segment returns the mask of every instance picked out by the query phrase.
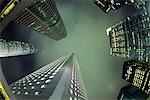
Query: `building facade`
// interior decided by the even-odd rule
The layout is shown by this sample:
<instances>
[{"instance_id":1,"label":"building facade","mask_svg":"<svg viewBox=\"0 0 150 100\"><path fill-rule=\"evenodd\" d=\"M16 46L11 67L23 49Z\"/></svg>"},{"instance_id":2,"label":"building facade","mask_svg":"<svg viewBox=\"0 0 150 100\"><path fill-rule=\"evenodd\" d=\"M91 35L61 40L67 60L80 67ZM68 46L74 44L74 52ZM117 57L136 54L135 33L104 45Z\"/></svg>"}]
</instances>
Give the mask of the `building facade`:
<instances>
[{"instance_id":1,"label":"building facade","mask_svg":"<svg viewBox=\"0 0 150 100\"><path fill-rule=\"evenodd\" d=\"M0 57L5 57L14 56L25 55L32 54L38 51L38 49L34 46L31 44L23 42L17 41L7 41L3 39L0 39Z\"/></svg>"},{"instance_id":2,"label":"building facade","mask_svg":"<svg viewBox=\"0 0 150 100\"><path fill-rule=\"evenodd\" d=\"M25 8L21 5L24 4L26 3L24 2L28 3L25 5L30 5L33 0L24 0L26 1L22 0L1 0L0 3L0 27L1 25L0 29L0 33L2 33L2 32L9 23L11 20L12 22L12 20L18 13L24 9Z\"/></svg>"},{"instance_id":3,"label":"building facade","mask_svg":"<svg viewBox=\"0 0 150 100\"><path fill-rule=\"evenodd\" d=\"M16 16L13 20L14 22L23 26L29 28L33 30L49 37L55 40L59 40L65 37L66 37L67 33L63 22L60 16L56 6L54 0L34 0L31 5L25 6L24 10L23 10L19 13Z\"/></svg>"},{"instance_id":4,"label":"building facade","mask_svg":"<svg viewBox=\"0 0 150 100\"><path fill-rule=\"evenodd\" d=\"M1 82L0 83L0 100L10 100L10 99L3 86Z\"/></svg>"},{"instance_id":5,"label":"building facade","mask_svg":"<svg viewBox=\"0 0 150 100\"><path fill-rule=\"evenodd\" d=\"M82 80L80 70L79 65L76 59L74 57L73 62L71 62L69 66L71 67L69 68L71 73L70 74L69 80L67 81L66 86L64 92L62 96L62 100L88 100L88 99L85 88L84 87L84 82Z\"/></svg>"},{"instance_id":6,"label":"building facade","mask_svg":"<svg viewBox=\"0 0 150 100\"><path fill-rule=\"evenodd\" d=\"M125 58L134 59L146 62L149 62L150 60L150 2L145 2L143 6L141 6L137 12L131 16L126 18L126 19L117 24L113 26L108 28L106 31L107 31L107 35L109 35L110 43L110 54L113 56L117 56Z\"/></svg>"},{"instance_id":7,"label":"building facade","mask_svg":"<svg viewBox=\"0 0 150 100\"><path fill-rule=\"evenodd\" d=\"M123 70L122 77L123 79L129 82L133 85L137 87L141 90L147 94L150 94L150 65L147 63L142 63L137 61L131 60L130 61L126 61L123 66Z\"/></svg>"},{"instance_id":8,"label":"building facade","mask_svg":"<svg viewBox=\"0 0 150 100\"><path fill-rule=\"evenodd\" d=\"M60 16L56 6L54 0L1 0L0 3L1 8L0 9L0 32L2 32L9 23L10 21L14 21L14 22L23 26L27 28L29 28L35 31L51 38L55 40L59 40L65 37L66 37L67 33L63 22Z\"/></svg>"},{"instance_id":9,"label":"building facade","mask_svg":"<svg viewBox=\"0 0 150 100\"><path fill-rule=\"evenodd\" d=\"M123 6L124 5L133 5L135 1L133 0L94 0L94 3L99 7L106 13L110 11L111 9L116 10Z\"/></svg>"},{"instance_id":10,"label":"building facade","mask_svg":"<svg viewBox=\"0 0 150 100\"><path fill-rule=\"evenodd\" d=\"M76 100L87 100L87 97L85 91L83 87L84 86L79 83L82 83L80 79L78 78L80 77L78 73L77 75L77 70L75 69L78 69L76 65L74 64L74 60L73 55L69 56L68 56L60 58L45 66L22 78L11 84L10 85L12 92L18 100L28 100L26 99L35 100Z\"/></svg>"},{"instance_id":11,"label":"building facade","mask_svg":"<svg viewBox=\"0 0 150 100\"><path fill-rule=\"evenodd\" d=\"M128 85L122 88L121 89L117 98L119 100L149 100L150 98L149 99L149 95L146 94L136 87L132 85Z\"/></svg>"}]
</instances>

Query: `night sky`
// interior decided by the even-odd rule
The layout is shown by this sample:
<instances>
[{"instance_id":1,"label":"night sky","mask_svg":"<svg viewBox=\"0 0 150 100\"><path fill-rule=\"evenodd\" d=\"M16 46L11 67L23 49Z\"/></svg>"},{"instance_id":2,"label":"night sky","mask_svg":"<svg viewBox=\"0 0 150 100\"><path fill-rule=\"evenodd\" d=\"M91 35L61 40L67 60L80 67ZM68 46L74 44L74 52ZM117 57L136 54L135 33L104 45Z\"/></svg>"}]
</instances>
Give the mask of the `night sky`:
<instances>
[{"instance_id":1,"label":"night sky","mask_svg":"<svg viewBox=\"0 0 150 100\"><path fill-rule=\"evenodd\" d=\"M62 56L64 56L74 52L80 66L81 71L86 90L89 100L109 100L116 99L121 87L125 86L127 83L121 78L122 68L123 63L125 59L117 57L113 57L109 55L109 39L106 33L106 29L114 24L119 22L127 16L133 13L135 11L129 7L124 7L120 9L120 10L116 12L112 11L108 13L105 13L92 2L92 0L57 0L56 2L61 16L63 20L66 27L68 33L67 37L59 41L56 41L49 38L31 30L20 26L13 23L10 23L4 31L2 37L12 40L17 40L32 43L39 48L39 52L33 55L6 58L2 59L2 66L7 80L9 84L16 80L37 69L45 65Z\"/></svg>"}]
</instances>

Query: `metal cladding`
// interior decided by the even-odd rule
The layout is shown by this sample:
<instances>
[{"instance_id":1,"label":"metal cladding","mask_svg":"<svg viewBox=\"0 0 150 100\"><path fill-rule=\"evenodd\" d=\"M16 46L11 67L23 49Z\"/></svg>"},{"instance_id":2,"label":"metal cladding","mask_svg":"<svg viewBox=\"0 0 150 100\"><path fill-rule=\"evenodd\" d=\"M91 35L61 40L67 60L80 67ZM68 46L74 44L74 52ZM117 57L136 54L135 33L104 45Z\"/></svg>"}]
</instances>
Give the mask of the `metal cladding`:
<instances>
[{"instance_id":1,"label":"metal cladding","mask_svg":"<svg viewBox=\"0 0 150 100\"><path fill-rule=\"evenodd\" d=\"M16 16L13 20L14 22L23 26L34 30L55 40L59 40L65 37L66 37L67 33L63 22L60 16L56 6L54 0L34 0L31 5L25 6L24 10L23 10L19 13Z\"/></svg>"},{"instance_id":2,"label":"metal cladding","mask_svg":"<svg viewBox=\"0 0 150 100\"><path fill-rule=\"evenodd\" d=\"M140 88L139 89L147 94L150 94L150 65L147 63L142 63L137 61L131 60L130 61L126 61L123 66L123 71L122 78L127 81L129 82L136 87Z\"/></svg>"},{"instance_id":3,"label":"metal cladding","mask_svg":"<svg viewBox=\"0 0 150 100\"><path fill-rule=\"evenodd\" d=\"M107 31L107 35L109 35L110 41L110 54L113 56L118 56L120 57L133 59L146 62L150 62L150 2L145 2L143 6L141 6L137 13L133 14L132 16L128 17L123 21L111 27L106 30Z\"/></svg>"},{"instance_id":4,"label":"metal cladding","mask_svg":"<svg viewBox=\"0 0 150 100\"><path fill-rule=\"evenodd\" d=\"M12 92L18 100L25 100L29 99L32 100L33 98L37 100L77 100L81 99L82 100L87 100L87 98L83 85L81 84L82 82L79 77L80 74L76 74L79 72L77 70L79 66L74 65L75 62L74 61L73 55L70 56L62 57L43 67L26 76L11 84L10 85Z\"/></svg>"},{"instance_id":5,"label":"metal cladding","mask_svg":"<svg viewBox=\"0 0 150 100\"><path fill-rule=\"evenodd\" d=\"M38 49L32 45L28 43L16 41L7 41L3 39L0 39L0 57L7 57L14 56L25 55L32 54L38 51Z\"/></svg>"},{"instance_id":6,"label":"metal cladding","mask_svg":"<svg viewBox=\"0 0 150 100\"><path fill-rule=\"evenodd\" d=\"M120 100L134 100L132 99L137 100L147 100L145 99L149 100L148 97L148 95L147 95L143 92L138 89L139 88L132 86L134 85L128 85L122 88L121 89L117 99Z\"/></svg>"},{"instance_id":7,"label":"metal cladding","mask_svg":"<svg viewBox=\"0 0 150 100\"><path fill-rule=\"evenodd\" d=\"M133 0L94 0L94 3L99 7L106 13L110 11L111 9L116 10L123 6L124 5L133 5L135 1Z\"/></svg>"}]
</instances>

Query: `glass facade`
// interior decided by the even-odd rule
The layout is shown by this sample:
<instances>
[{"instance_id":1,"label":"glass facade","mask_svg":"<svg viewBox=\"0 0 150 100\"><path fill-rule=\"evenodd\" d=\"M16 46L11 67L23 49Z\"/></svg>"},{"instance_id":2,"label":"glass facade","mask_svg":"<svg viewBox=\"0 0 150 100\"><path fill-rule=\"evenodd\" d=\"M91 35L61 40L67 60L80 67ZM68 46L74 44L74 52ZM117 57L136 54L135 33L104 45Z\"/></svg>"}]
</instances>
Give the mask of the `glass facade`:
<instances>
[{"instance_id":1,"label":"glass facade","mask_svg":"<svg viewBox=\"0 0 150 100\"><path fill-rule=\"evenodd\" d=\"M126 5L130 5L134 4L135 1L133 0L94 0L94 3L99 7L105 12L107 13L108 12L112 9L116 10L120 8L121 6Z\"/></svg>"},{"instance_id":2,"label":"glass facade","mask_svg":"<svg viewBox=\"0 0 150 100\"><path fill-rule=\"evenodd\" d=\"M109 35L110 41L110 50L111 55L116 56L120 56L126 58L134 59L146 62L149 62L150 58L150 14L149 12L150 2L145 2L145 5L144 5L137 11L138 12L132 15L133 16L128 17L123 21L115 25L114 26L107 29L107 34Z\"/></svg>"},{"instance_id":3,"label":"glass facade","mask_svg":"<svg viewBox=\"0 0 150 100\"><path fill-rule=\"evenodd\" d=\"M143 63L135 61L128 61L124 63L123 67L123 71L122 78L126 80L132 84L133 85L137 87L141 90L145 92L146 94L150 94L150 65L147 63Z\"/></svg>"},{"instance_id":4,"label":"glass facade","mask_svg":"<svg viewBox=\"0 0 150 100\"><path fill-rule=\"evenodd\" d=\"M59 40L65 37L66 37L67 33L65 27L61 18L59 14L54 1L52 0L41 0L39 1L35 1L29 6L24 9L24 11L22 11L15 17L13 21L25 27L27 27L34 30L55 40Z\"/></svg>"},{"instance_id":5,"label":"glass facade","mask_svg":"<svg viewBox=\"0 0 150 100\"><path fill-rule=\"evenodd\" d=\"M14 56L23 55L32 54L38 51L38 49L32 45L28 43L16 41L7 41L3 39L0 39L0 57L5 57Z\"/></svg>"},{"instance_id":6,"label":"glass facade","mask_svg":"<svg viewBox=\"0 0 150 100\"><path fill-rule=\"evenodd\" d=\"M22 98L25 100L35 98L33 99L40 100L53 100L55 97L55 100L79 100L79 99L83 100L87 100L87 97L84 89L82 88L83 86L80 81L79 78L80 77L78 73L77 75L77 66L74 66L74 60L73 55L70 56L62 57L43 67L20 79L10 85L12 93L14 94L17 99L22 100Z\"/></svg>"}]
</instances>

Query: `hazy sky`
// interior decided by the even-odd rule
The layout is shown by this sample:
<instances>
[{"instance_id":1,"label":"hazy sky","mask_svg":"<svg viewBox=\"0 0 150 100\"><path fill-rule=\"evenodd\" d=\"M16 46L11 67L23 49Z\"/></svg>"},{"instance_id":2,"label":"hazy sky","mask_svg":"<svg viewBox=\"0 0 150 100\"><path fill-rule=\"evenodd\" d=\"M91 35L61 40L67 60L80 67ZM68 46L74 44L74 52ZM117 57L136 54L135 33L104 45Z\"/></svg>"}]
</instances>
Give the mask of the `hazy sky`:
<instances>
[{"instance_id":1,"label":"hazy sky","mask_svg":"<svg viewBox=\"0 0 150 100\"><path fill-rule=\"evenodd\" d=\"M130 8L123 8L116 12L112 11L106 14L91 1L87 0L79 1L81 0L57 0L57 5L65 25L68 33L67 37L59 41L55 41L48 38L38 33L30 31L29 29L25 29L19 26L14 26L14 29L12 28L13 23L8 26L7 33L9 37L16 40L20 40L34 44L38 47L40 51L36 54L28 56L14 57L10 58L6 58L2 61L2 65L8 81L10 83L16 79L21 77L21 76L33 71L34 70L47 64L59 57L67 55L74 52L77 59L79 63L82 74L82 78L85 84L85 86L89 100L105 100L116 99L121 87L123 87L127 82L121 79L122 67L124 59L116 57L111 57L109 54L109 39L105 31L109 27L120 21L126 16L132 12ZM17 27L21 29L15 29ZM130 9L131 12L127 11ZM12 70L13 67L13 72Z\"/></svg>"}]
</instances>

